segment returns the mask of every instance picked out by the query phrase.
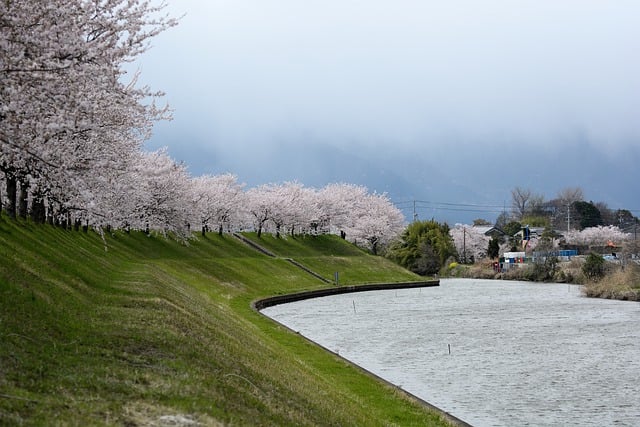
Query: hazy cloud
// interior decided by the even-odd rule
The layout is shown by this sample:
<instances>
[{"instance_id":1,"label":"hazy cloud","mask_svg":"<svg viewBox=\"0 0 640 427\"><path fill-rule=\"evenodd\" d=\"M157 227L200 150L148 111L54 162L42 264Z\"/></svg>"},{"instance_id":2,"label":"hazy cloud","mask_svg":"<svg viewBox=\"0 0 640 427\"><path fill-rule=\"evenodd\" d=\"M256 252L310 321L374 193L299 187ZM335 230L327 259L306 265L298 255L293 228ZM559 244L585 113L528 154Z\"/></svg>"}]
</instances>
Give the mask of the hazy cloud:
<instances>
[{"instance_id":1,"label":"hazy cloud","mask_svg":"<svg viewBox=\"0 0 640 427\"><path fill-rule=\"evenodd\" d=\"M576 144L607 154L630 148L640 140L640 25L640 1L550 0L523 1L491 0L423 1L343 0L339 1L251 0L169 0L172 15L186 14L179 26L158 37L152 50L140 61L144 81L167 92L167 99L175 110L175 122L158 128L150 145L176 145L166 137L180 135L183 153L198 147L222 159L240 152L267 151L290 141L321 143L350 150L404 151L408 154L427 147L443 154L452 149L483 150L508 144L522 144L548 150L560 144Z\"/></svg>"}]
</instances>

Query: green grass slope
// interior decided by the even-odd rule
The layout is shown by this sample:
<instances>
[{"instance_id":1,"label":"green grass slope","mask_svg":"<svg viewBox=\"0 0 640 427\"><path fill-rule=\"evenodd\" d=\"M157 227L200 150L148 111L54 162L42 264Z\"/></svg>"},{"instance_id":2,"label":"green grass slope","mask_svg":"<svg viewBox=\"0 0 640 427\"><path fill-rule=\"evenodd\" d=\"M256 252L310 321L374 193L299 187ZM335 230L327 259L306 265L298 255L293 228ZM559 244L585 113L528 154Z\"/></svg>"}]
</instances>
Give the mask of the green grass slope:
<instances>
[{"instance_id":1,"label":"green grass slope","mask_svg":"<svg viewBox=\"0 0 640 427\"><path fill-rule=\"evenodd\" d=\"M185 245L157 236L117 233L102 238L96 234L69 231L0 218L0 425L189 425L191 421L206 425L444 425L444 421L415 402L250 309L250 302L261 297L322 287L326 284L282 259L264 256L231 236L207 235ZM303 263L331 276L333 271L354 271L352 281L416 280L380 259L369 256L337 238L326 236L313 239L291 239L267 242L275 253L296 258L301 253Z\"/></svg>"},{"instance_id":2,"label":"green grass slope","mask_svg":"<svg viewBox=\"0 0 640 427\"><path fill-rule=\"evenodd\" d=\"M381 257L373 257L361 249L344 241L336 236L302 236L296 237L284 236L280 238L267 234L258 239L256 233L246 233L246 237L278 256L292 258L327 279L333 281L337 271L340 285L350 285L372 283L413 281L425 279Z\"/></svg>"}]
</instances>

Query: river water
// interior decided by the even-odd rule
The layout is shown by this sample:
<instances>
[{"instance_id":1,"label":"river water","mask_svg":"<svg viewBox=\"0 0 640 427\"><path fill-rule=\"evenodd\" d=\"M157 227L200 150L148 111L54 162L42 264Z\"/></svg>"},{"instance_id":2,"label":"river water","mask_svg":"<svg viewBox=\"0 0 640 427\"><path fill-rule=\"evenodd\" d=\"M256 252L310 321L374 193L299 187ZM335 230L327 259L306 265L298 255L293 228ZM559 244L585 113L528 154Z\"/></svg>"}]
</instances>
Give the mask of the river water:
<instances>
[{"instance_id":1,"label":"river water","mask_svg":"<svg viewBox=\"0 0 640 427\"><path fill-rule=\"evenodd\" d=\"M262 313L411 393L475 426L640 426L640 303L586 298L581 295L579 286L522 282L461 279L443 279L439 287L344 294L285 304L264 309Z\"/></svg>"}]
</instances>

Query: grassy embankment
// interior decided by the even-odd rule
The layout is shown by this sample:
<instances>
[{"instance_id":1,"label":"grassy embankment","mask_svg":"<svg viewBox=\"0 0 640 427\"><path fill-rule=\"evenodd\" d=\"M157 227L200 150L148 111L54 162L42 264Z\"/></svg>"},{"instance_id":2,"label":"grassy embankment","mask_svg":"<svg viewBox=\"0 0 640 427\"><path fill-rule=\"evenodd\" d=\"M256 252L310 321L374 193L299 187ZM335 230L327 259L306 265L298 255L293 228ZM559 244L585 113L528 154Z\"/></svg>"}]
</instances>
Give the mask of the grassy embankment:
<instances>
[{"instance_id":1,"label":"grassy embankment","mask_svg":"<svg viewBox=\"0 0 640 427\"><path fill-rule=\"evenodd\" d=\"M204 425L446 425L441 418L399 393L250 309L252 299L322 287L327 285L282 259L264 256L231 236L207 235L184 245L159 237L139 233L107 235L104 241L94 233L74 232L0 218L0 425L159 425L163 423L196 421ZM279 255L292 256L330 278L339 270L345 283L416 280L415 276L383 260L368 255L332 236L281 240L265 237L262 242Z\"/></svg>"}]
</instances>

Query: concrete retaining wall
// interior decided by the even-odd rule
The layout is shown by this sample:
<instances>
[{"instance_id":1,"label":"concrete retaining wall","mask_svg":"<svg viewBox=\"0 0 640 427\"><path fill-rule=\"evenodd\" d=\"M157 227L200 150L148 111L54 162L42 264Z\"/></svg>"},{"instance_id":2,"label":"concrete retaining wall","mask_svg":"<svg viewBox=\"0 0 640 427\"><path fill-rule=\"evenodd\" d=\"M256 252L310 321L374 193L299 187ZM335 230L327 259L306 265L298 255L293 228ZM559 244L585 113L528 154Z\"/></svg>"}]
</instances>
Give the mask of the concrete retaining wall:
<instances>
[{"instance_id":1,"label":"concrete retaining wall","mask_svg":"<svg viewBox=\"0 0 640 427\"><path fill-rule=\"evenodd\" d=\"M439 280L429 280L429 281L394 283L365 284L361 285L339 286L323 289L308 291L285 295L281 295L262 299L253 302L252 307L258 311L271 306L308 299L346 293L381 290L405 289L409 288L430 287L439 286Z\"/></svg>"}]
</instances>

